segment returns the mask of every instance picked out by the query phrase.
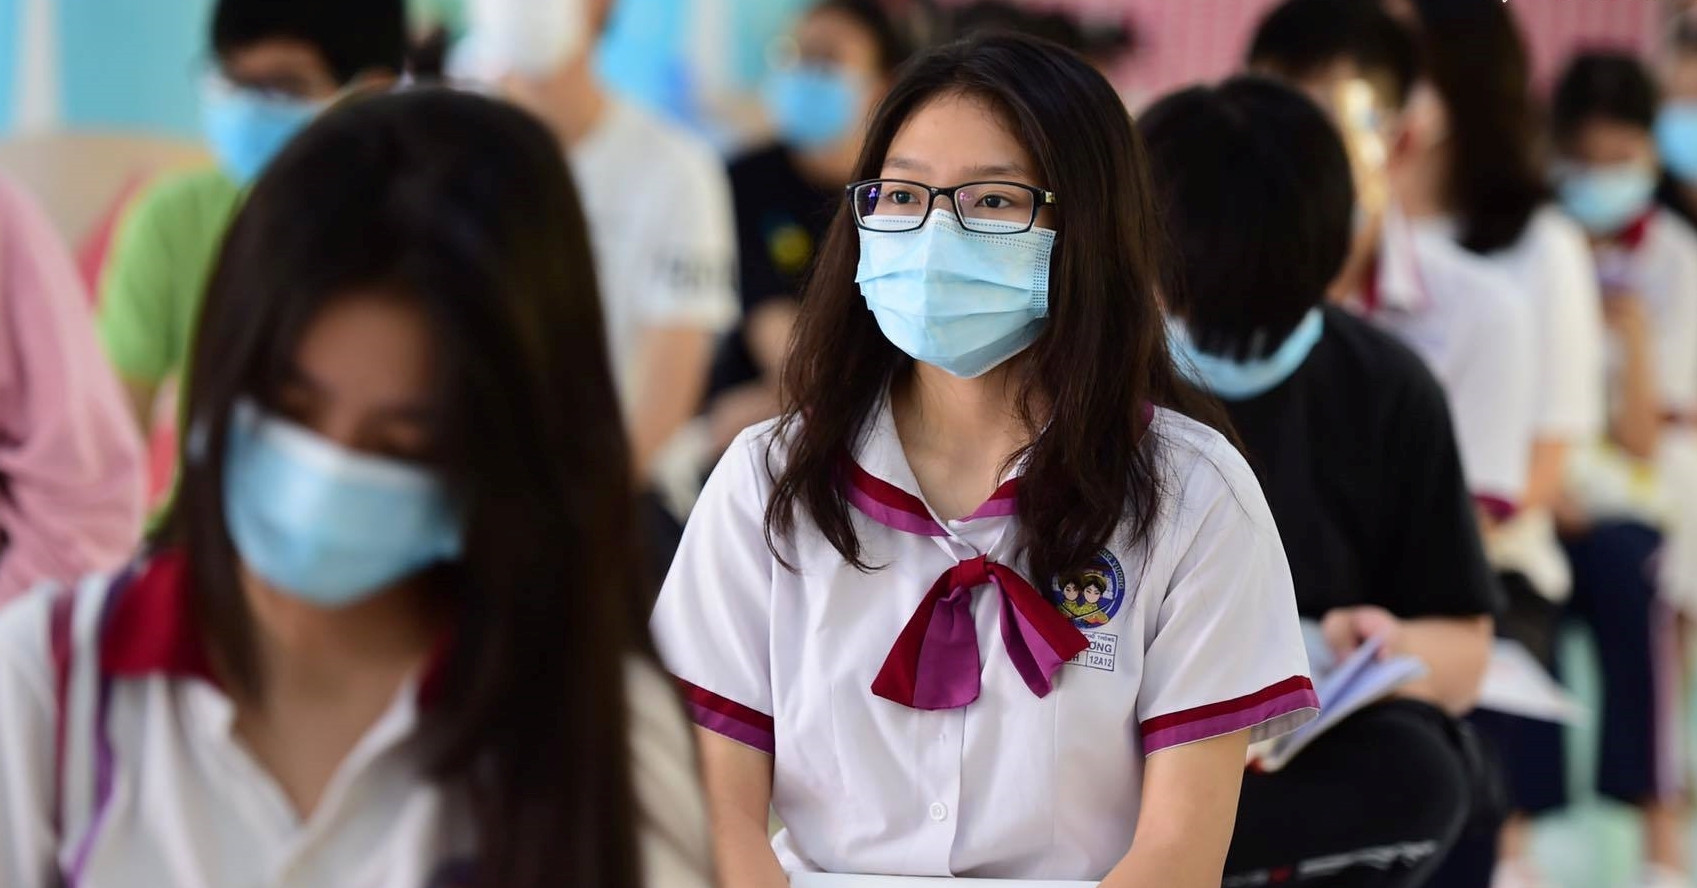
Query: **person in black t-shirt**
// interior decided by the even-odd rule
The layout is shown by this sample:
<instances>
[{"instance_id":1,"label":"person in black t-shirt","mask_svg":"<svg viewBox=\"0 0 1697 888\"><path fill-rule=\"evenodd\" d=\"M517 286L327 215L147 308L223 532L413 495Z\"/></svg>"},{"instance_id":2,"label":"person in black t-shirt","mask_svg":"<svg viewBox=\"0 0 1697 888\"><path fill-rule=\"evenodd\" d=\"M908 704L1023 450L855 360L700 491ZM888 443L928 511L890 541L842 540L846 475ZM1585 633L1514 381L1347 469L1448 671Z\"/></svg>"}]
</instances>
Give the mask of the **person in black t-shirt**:
<instances>
[{"instance_id":1,"label":"person in black t-shirt","mask_svg":"<svg viewBox=\"0 0 1697 888\"><path fill-rule=\"evenodd\" d=\"M1169 287L1170 337L1181 368L1224 400L1274 513L1293 573L1299 608L1333 655L1343 656L1371 638L1384 638L1388 653L1423 659L1431 674L1341 722L1279 772L1246 774L1225 885L1419 886L1462 832L1473 801L1471 772L1455 717L1473 706L1487 659L1498 593L1485 557L1442 390L1422 361L1394 339L1323 301L1348 252L1355 197L1348 157L1334 124L1302 94L1268 79L1236 78L1217 88L1194 88L1166 98L1144 113L1139 124L1150 149L1158 199L1178 253Z\"/></svg>"},{"instance_id":2,"label":"person in black t-shirt","mask_svg":"<svg viewBox=\"0 0 1697 888\"><path fill-rule=\"evenodd\" d=\"M778 141L733 160L730 169L739 248L742 321L720 346L709 382L707 413L716 456L741 429L777 414L776 385L804 277L838 207L861 148L864 118L885 92L892 74L910 52L899 31L877 0L823 0L802 18L793 32L791 57L780 60L763 89L763 98Z\"/></svg>"}]
</instances>

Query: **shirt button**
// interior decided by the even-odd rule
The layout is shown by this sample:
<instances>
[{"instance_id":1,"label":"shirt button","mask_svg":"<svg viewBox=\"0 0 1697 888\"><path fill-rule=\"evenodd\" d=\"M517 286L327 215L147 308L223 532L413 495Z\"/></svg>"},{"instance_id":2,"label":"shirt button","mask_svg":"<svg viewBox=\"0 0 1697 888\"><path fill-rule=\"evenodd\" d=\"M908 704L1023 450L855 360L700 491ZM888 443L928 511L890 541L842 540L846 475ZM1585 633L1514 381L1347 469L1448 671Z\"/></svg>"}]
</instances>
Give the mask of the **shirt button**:
<instances>
[{"instance_id":1,"label":"shirt button","mask_svg":"<svg viewBox=\"0 0 1697 888\"><path fill-rule=\"evenodd\" d=\"M938 822L946 820L948 816L948 808L940 802L930 804L929 815L932 820Z\"/></svg>"}]
</instances>

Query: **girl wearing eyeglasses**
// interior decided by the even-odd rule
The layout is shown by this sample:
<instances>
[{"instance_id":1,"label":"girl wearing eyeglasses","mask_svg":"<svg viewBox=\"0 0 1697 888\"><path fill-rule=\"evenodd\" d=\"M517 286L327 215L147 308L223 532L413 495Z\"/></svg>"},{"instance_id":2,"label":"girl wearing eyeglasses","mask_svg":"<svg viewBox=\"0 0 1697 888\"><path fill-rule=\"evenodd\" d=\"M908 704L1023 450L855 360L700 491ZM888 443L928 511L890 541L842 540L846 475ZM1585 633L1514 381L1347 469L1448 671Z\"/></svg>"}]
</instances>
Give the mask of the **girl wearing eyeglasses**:
<instances>
[{"instance_id":1,"label":"girl wearing eyeglasses","mask_svg":"<svg viewBox=\"0 0 1697 888\"><path fill-rule=\"evenodd\" d=\"M804 299L782 418L744 432L715 471L693 516L653 620L664 661L683 686L698 726L723 883L730 888L778 888L786 871L1102 880L1111 888L1218 886L1248 743L1289 731L1315 713L1288 567L1260 487L1232 444L1202 421L1214 415L1174 374L1155 290L1159 259L1143 150L1113 88L1083 60L1048 43L1003 34L940 48L912 65L871 119L869 139ZM1099 574L1107 585L1089 621L1066 613L1062 577ZM769 809L786 828L768 843Z\"/></svg>"}]
</instances>

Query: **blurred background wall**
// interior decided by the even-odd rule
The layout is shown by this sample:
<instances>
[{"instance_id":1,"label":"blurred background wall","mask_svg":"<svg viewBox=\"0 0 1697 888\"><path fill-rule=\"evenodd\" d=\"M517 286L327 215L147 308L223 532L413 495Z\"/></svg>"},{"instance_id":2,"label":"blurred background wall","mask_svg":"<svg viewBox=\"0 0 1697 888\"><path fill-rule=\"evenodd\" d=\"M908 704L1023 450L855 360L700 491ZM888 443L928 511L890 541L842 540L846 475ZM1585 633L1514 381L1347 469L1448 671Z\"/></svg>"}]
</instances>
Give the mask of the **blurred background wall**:
<instances>
[{"instance_id":1,"label":"blurred background wall","mask_svg":"<svg viewBox=\"0 0 1697 888\"><path fill-rule=\"evenodd\" d=\"M60 129L118 131L193 138L197 130L197 81L206 66L205 36L210 0L0 0L0 135ZM699 95L744 90L760 76L768 48L804 0L623 0L603 48L602 69L625 94L687 118L697 117ZM1090 16L1130 20L1139 36L1139 48L1119 73L1121 84L1132 97L1152 96L1181 83L1218 76L1234 67L1250 29L1271 0L1029 0L1034 7L1068 7ZM1644 46L1653 40L1659 11L1656 0L1510 0L1515 6L1543 76L1576 45L1603 43ZM420 28L439 23L456 28L461 0L413 0Z\"/></svg>"}]
</instances>

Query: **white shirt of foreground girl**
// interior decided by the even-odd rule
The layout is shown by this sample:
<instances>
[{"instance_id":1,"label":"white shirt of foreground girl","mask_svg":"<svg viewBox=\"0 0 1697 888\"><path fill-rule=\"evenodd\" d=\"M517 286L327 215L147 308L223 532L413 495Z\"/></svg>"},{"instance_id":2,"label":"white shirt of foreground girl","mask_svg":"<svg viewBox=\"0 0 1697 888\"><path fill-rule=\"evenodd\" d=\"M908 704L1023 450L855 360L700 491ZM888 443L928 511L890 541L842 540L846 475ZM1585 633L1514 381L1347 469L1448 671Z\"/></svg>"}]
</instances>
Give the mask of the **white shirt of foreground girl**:
<instances>
[{"instance_id":1,"label":"white shirt of foreground girl","mask_svg":"<svg viewBox=\"0 0 1697 888\"><path fill-rule=\"evenodd\" d=\"M976 700L955 709L916 709L874 693L872 685L922 599L945 572L981 558L1029 576L1017 545L1016 478L967 519L942 522L924 502L904 455L886 402L876 413L844 477L866 559L884 569L865 574L853 568L804 520L795 540L779 542L792 573L767 551L761 521L773 484L767 456L773 426L751 428L731 447L704 490L658 604L653 626L664 661L685 686L697 724L774 756L773 808L788 828L774 840L780 861L789 871L1099 880L1127 853L1137 823L1143 757L1171 747L1251 728L1256 740L1286 732L1312 718L1317 708L1298 628L1291 578L1276 528L1251 470L1220 435L1180 415L1157 409L1153 423L1167 495L1145 545L1115 545L1061 577L1029 579L1086 638L1089 646L1054 674L1052 690L1039 696L1004 636L1019 639L1014 603L988 584L970 592L980 667Z\"/></svg>"},{"instance_id":2,"label":"white shirt of foreground girl","mask_svg":"<svg viewBox=\"0 0 1697 888\"><path fill-rule=\"evenodd\" d=\"M73 606L55 606L54 590L43 590L0 613L0 871L0 887L13 888L152 886L211 888L240 885L270 888L453 888L473 884L476 841L466 792L427 781L415 730L432 694L428 668L406 684L340 767L316 810L303 820L233 732L234 708L215 680L187 607L184 558L167 552L118 579L93 577L80 584ZM710 885L705 811L691 757L688 728L658 669L633 659L627 674L639 851L648 886L706 888ZM62 690L51 637L57 632L67 659Z\"/></svg>"}]
</instances>

